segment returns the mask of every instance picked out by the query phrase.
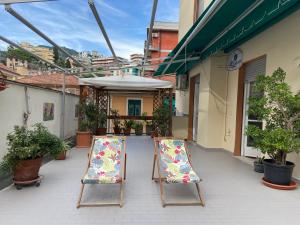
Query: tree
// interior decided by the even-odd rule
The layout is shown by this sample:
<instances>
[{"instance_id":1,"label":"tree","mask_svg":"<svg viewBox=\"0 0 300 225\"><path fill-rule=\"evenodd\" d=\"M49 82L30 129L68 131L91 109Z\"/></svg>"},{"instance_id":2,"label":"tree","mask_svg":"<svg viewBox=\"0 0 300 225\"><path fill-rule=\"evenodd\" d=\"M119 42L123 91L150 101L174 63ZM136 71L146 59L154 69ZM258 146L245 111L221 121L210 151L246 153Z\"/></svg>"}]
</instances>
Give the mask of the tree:
<instances>
[{"instance_id":1,"label":"tree","mask_svg":"<svg viewBox=\"0 0 300 225\"><path fill-rule=\"evenodd\" d=\"M56 47L53 48L54 59L54 63L58 63L59 57L59 55L58 48Z\"/></svg>"},{"instance_id":2,"label":"tree","mask_svg":"<svg viewBox=\"0 0 300 225\"><path fill-rule=\"evenodd\" d=\"M254 147L261 150L262 153L267 154L278 164L282 165L286 165L286 158L288 153L300 151L300 92L293 94L289 85L285 81L286 74L280 67L270 76L258 76L254 86L254 95L249 100L249 114L250 114L265 122L265 129L260 129L253 125L249 125L246 130L247 135L253 138L254 143Z\"/></svg>"},{"instance_id":3,"label":"tree","mask_svg":"<svg viewBox=\"0 0 300 225\"><path fill-rule=\"evenodd\" d=\"M6 56L11 59L15 58L16 59L24 61L31 62L36 61L36 59L30 54L20 49L14 48L13 46L9 46L7 50L7 52Z\"/></svg>"}]
</instances>

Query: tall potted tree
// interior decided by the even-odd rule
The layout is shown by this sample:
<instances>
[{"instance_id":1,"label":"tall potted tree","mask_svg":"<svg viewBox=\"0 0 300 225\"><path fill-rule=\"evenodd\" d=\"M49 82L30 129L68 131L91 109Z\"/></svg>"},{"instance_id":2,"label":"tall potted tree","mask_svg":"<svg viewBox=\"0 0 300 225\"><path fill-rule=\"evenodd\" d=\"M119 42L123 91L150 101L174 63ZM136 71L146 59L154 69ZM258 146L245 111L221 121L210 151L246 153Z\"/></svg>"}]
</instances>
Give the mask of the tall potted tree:
<instances>
[{"instance_id":1,"label":"tall potted tree","mask_svg":"<svg viewBox=\"0 0 300 225\"><path fill-rule=\"evenodd\" d=\"M169 134L169 129L170 113L168 108L164 106L160 106L162 107L156 109L153 113L153 124L154 130L158 136L168 136Z\"/></svg>"},{"instance_id":2,"label":"tall potted tree","mask_svg":"<svg viewBox=\"0 0 300 225\"><path fill-rule=\"evenodd\" d=\"M97 115L98 119L97 117L97 126L96 135L106 135L107 127L106 129L107 120L107 116L105 112L101 110L99 110L99 113Z\"/></svg>"},{"instance_id":3,"label":"tall potted tree","mask_svg":"<svg viewBox=\"0 0 300 225\"><path fill-rule=\"evenodd\" d=\"M265 125L263 130L253 125L249 125L246 131L247 135L253 138L254 146L263 153L268 155L271 159L264 159L264 179L270 183L280 185L288 185L291 183L291 179L294 166L294 163L287 161L287 154L294 152L300 152L300 92L293 94L290 87L285 81L286 74L280 67L270 76L258 76L254 88L254 94L249 100L249 113L264 121Z\"/></svg>"},{"instance_id":4,"label":"tall potted tree","mask_svg":"<svg viewBox=\"0 0 300 225\"><path fill-rule=\"evenodd\" d=\"M114 134L119 135L121 132L121 122L119 118L119 111L115 109L111 109L110 112L111 110L111 114L113 117L113 124Z\"/></svg>"}]
</instances>

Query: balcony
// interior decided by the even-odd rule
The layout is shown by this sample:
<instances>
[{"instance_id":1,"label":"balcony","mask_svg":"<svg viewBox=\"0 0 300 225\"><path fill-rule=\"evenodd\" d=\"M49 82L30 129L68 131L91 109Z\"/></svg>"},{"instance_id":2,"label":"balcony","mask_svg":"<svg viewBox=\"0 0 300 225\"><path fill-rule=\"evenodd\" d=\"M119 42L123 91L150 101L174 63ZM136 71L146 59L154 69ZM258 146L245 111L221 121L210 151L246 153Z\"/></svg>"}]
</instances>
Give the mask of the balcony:
<instances>
[{"instance_id":1,"label":"balcony","mask_svg":"<svg viewBox=\"0 0 300 225\"><path fill-rule=\"evenodd\" d=\"M271 189L264 186L260 182L261 174L255 173L251 166L234 157L228 152L218 149L206 149L190 144L190 149L193 161L194 169L203 180L200 186L204 195L206 206L182 206L162 208L160 200L159 185L151 180L153 152L153 143L151 138L143 136L139 137L132 136L127 139L127 151L128 155L127 168L127 178L125 186L125 203L123 207L81 208L76 210L76 202L78 198L80 186L80 179L84 172L87 161L87 149L72 149L66 161L52 161L44 165L39 173L44 176L40 187L26 187L18 191L12 186L0 191L1 202L0 207L1 217L0 224L7 225L19 224L32 225L68 224L72 225L95 224L202 224L210 225L215 224L234 225L265 224L274 224L278 225L295 223L300 220L300 216L297 212L300 208L300 190L290 191L280 191ZM89 200L95 201L100 199L111 200L118 196L113 194L120 187L94 185L86 188L84 201ZM177 200L188 200L197 195L188 185L165 185L168 199Z\"/></svg>"}]
</instances>

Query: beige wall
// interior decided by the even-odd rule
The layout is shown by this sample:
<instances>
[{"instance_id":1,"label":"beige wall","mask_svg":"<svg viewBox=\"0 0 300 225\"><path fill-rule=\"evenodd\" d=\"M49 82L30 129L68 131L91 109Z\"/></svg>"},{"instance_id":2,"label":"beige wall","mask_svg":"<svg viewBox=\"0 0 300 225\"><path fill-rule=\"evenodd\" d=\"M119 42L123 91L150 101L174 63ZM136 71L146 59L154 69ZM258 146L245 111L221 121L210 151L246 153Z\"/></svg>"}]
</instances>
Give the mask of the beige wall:
<instances>
[{"instance_id":1,"label":"beige wall","mask_svg":"<svg viewBox=\"0 0 300 225\"><path fill-rule=\"evenodd\" d=\"M231 152L234 152L236 117L237 88L238 76L238 70L230 72L228 72L220 67L226 65L227 60L227 56L219 57L213 56L201 63L189 72L191 77L197 74L201 75L200 79L199 122L199 134L197 143L206 147L214 147L223 148ZM300 47L299 43L300 31L299 21L300 15L300 11L294 13L287 18L240 46L239 47L243 52L243 61L246 62L266 54L266 73L270 74L279 67L282 67L287 73L286 81L290 84L294 92L299 91L300 87ZM289 159L297 163L293 176L300 178L300 156L296 155L290 155Z\"/></svg>"},{"instance_id":2,"label":"beige wall","mask_svg":"<svg viewBox=\"0 0 300 225\"><path fill-rule=\"evenodd\" d=\"M48 128L50 132L60 137L61 121L61 103L62 97L60 92L38 88L28 87L28 93L29 99L28 104L30 113L28 121L28 126L31 126L36 123L40 122ZM23 113L26 112L25 94L24 85L10 83L8 88L4 91L0 92L0 141L0 160L7 150L6 141L6 137L9 132L12 132L15 125L23 125ZM78 104L79 98L78 96L66 94L66 102L65 133L65 138L67 138L75 135L76 133L78 121L75 117L75 105ZM54 120L48 121L43 121L43 103L54 103Z\"/></svg>"},{"instance_id":3,"label":"beige wall","mask_svg":"<svg viewBox=\"0 0 300 225\"><path fill-rule=\"evenodd\" d=\"M172 132L173 136L177 138L186 139L188 136L188 117L186 116L173 116L172 119Z\"/></svg>"},{"instance_id":4,"label":"beige wall","mask_svg":"<svg viewBox=\"0 0 300 225\"><path fill-rule=\"evenodd\" d=\"M146 112L148 116L152 116L153 110L153 96L149 96L131 95L127 95L122 96L118 95L113 95L115 96L112 96L111 104L111 108L113 109L117 109L118 110L120 115L127 115L127 108L126 110L127 104L127 99L141 99L142 101L142 113L145 112Z\"/></svg>"},{"instance_id":5,"label":"beige wall","mask_svg":"<svg viewBox=\"0 0 300 225\"><path fill-rule=\"evenodd\" d=\"M180 0L180 4L179 27L179 34L178 32L179 37L179 41L180 41L194 23L194 0Z\"/></svg>"}]
</instances>

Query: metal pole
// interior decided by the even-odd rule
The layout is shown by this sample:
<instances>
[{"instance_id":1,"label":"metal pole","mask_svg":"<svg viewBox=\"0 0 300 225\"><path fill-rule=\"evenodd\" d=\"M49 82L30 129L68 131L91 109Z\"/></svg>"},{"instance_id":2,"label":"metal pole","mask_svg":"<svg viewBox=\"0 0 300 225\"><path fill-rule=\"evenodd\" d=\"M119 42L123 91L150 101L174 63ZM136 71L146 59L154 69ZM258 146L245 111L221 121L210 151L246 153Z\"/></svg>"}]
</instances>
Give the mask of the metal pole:
<instances>
[{"instance_id":1,"label":"metal pole","mask_svg":"<svg viewBox=\"0 0 300 225\"><path fill-rule=\"evenodd\" d=\"M27 20L19 14L14 10L12 8L10 5L11 4L6 4L5 7L6 11L9 13L25 25L29 28L34 32L58 49L68 56L73 60L79 65L83 67L85 67L85 65L84 65L76 59L70 54L65 50L62 48L52 40L46 35L38 29Z\"/></svg>"},{"instance_id":2,"label":"metal pole","mask_svg":"<svg viewBox=\"0 0 300 225\"><path fill-rule=\"evenodd\" d=\"M107 34L104 26L101 20L95 5L93 0L88 0L88 3L92 11L98 25L103 35L110 50L116 62L119 62L116 55L109 38Z\"/></svg>"},{"instance_id":3,"label":"metal pole","mask_svg":"<svg viewBox=\"0 0 300 225\"><path fill-rule=\"evenodd\" d=\"M149 51L149 47L152 37L153 28L156 12L157 8L158 0L153 0L153 4L151 17L149 29L147 41L146 48L145 57L144 55L144 60L146 63L148 56Z\"/></svg>"},{"instance_id":4,"label":"metal pole","mask_svg":"<svg viewBox=\"0 0 300 225\"><path fill-rule=\"evenodd\" d=\"M55 64L48 61L33 53L23 48L17 44L4 37L0 35L0 40L1 40L15 47L20 49L38 59L54 67L55 67L63 72L63 76L62 97L61 123L61 133L60 135L63 140L64 137L64 130L65 112L65 81L66 83L65 77L68 72L67 70Z\"/></svg>"}]
</instances>

